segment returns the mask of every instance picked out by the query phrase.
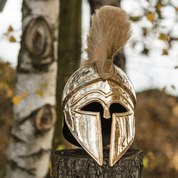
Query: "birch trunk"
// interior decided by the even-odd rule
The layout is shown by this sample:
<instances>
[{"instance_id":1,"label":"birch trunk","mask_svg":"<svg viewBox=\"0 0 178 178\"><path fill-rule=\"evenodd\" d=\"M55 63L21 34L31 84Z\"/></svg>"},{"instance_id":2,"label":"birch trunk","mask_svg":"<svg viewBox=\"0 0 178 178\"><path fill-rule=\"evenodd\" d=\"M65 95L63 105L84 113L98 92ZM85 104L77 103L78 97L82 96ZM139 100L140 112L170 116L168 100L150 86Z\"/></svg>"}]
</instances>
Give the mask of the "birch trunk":
<instances>
[{"instance_id":1,"label":"birch trunk","mask_svg":"<svg viewBox=\"0 0 178 178\"><path fill-rule=\"evenodd\" d=\"M54 128L54 124L56 119L55 104L56 84L57 62L58 27L59 0L24 0L22 7L22 32L23 30L21 48L19 54L17 72L16 95L13 99L14 105L14 124L11 132L11 136L7 156L8 161L7 162L5 178L44 178L47 174L49 165L51 149L52 149L52 141Z\"/></svg>"}]
</instances>

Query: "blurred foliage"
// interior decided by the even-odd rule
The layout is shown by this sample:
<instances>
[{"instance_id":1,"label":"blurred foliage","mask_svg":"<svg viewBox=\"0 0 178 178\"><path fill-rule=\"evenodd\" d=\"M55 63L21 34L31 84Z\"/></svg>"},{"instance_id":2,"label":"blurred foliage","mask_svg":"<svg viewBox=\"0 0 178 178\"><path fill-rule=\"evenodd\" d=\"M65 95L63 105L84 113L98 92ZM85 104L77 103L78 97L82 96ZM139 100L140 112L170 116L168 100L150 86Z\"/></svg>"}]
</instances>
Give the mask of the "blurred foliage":
<instances>
[{"instance_id":1,"label":"blurred foliage","mask_svg":"<svg viewBox=\"0 0 178 178\"><path fill-rule=\"evenodd\" d=\"M0 144L0 177L3 177L5 165L6 163L6 156L7 150L10 134L11 129L13 121L12 108L12 99L14 95L15 91L16 73L14 69L12 67L11 69L10 63L7 62L5 63L0 60L0 104L0 137L1 135Z\"/></svg>"},{"instance_id":2,"label":"blurred foliage","mask_svg":"<svg viewBox=\"0 0 178 178\"><path fill-rule=\"evenodd\" d=\"M144 163L144 178L152 178L150 177L159 178L172 178L177 177L178 173L178 166L177 162L178 158L178 141L177 143L178 135L177 131L178 127L178 98L170 95L166 94L166 86L163 91L156 90L152 90L144 91L140 93L137 93L137 105L135 114L136 122L136 135L135 140L136 138L137 147L143 150L144 154L143 165Z\"/></svg>"},{"instance_id":3,"label":"blurred foliage","mask_svg":"<svg viewBox=\"0 0 178 178\"><path fill-rule=\"evenodd\" d=\"M130 19L133 23L137 23L138 26L139 24L141 29L142 27L142 37L138 39L134 39L132 47L134 48L135 47L137 43L142 42L143 44L143 49L141 53L145 55L149 55L149 50L151 50L152 45L149 46L147 41L148 37L153 38L157 37L157 39L162 40L165 42L165 46L163 50L162 48L162 55L168 55L171 48L172 42L178 40L178 36L173 36L173 29L176 24L178 25L178 18L177 20L178 12L178 8L174 5L173 1L167 0L143 0L142 2L137 1L140 5L140 14L139 16L137 11L134 16L134 11L133 9L133 13L130 14ZM173 17L168 17L164 15L163 14L163 9L168 8L172 7L172 11L175 11L176 16L174 21L174 25L171 25L168 28L168 30L165 29L168 27L166 27L164 22L170 18L171 21ZM152 26L146 24L142 25L142 20L144 20L145 18L152 23Z\"/></svg>"},{"instance_id":4,"label":"blurred foliage","mask_svg":"<svg viewBox=\"0 0 178 178\"><path fill-rule=\"evenodd\" d=\"M14 31L13 27L10 25L8 28L6 33L4 33L5 38L6 37L8 41L13 43L16 42L17 42L17 41L15 37L15 33L19 30L15 31Z\"/></svg>"}]
</instances>

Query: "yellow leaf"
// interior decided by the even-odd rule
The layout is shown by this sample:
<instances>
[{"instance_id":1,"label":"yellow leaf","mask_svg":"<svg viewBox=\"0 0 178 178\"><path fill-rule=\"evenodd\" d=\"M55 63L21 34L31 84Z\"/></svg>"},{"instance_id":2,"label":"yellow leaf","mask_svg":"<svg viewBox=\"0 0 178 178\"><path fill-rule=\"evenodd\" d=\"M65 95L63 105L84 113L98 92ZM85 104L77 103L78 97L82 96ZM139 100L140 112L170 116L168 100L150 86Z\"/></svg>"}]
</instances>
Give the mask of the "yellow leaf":
<instances>
[{"instance_id":1,"label":"yellow leaf","mask_svg":"<svg viewBox=\"0 0 178 178\"><path fill-rule=\"evenodd\" d=\"M162 33L161 33L158 39L165 41L167 41L168 38L166 34Z\"/></svg>"},{"instance_id":2,"label":"yellow leaf","mask_svg":"<svg viewBox=\"0 0 178 178\"><path fill-rule=\"evenodd\" d=\"M168 55L168 53L167 49L163 49L162 55Z\"/></svg>"},{"instance_id":3,"label":"yellow leaf","mask_svg":"<svg viewBox=\"0 0 178 178\"><path fill-rule=\"evenodd\" d=\"M26 97L31 93L29 92L25 92L27 93L24 93L20 96L15 96L12 98L12 102L17 106L22 99Z\"/></svg>"},{"instance_id":4,"label":"yellow leaf","mask_svg":"<svg viewBox=\"0 0 178 178\"><path fill-rule=\"evenodd\" d=\"M23 98L27 97L30 93L31 92L27 92L25 93L24 93L20 96Z\"/></svg>"},{"instance_id":5,"label":"yellow leaf","mask_svg":"<svg viewBox=\"0 0 178 178\"><path fill-rule=\"evenodd\" d=\"M144 157L143 160L143 165L145 168L148 167L149 160L148 159Z\"/></svg>"},{"instance_id":6,"label":"yellow leaf","mask_svg":"<svg viewBox=\"0 0 178 178\"><path fill-rule=\"evenodd\" d=\"M147 14L146 17L152 24L154 21L155 14L153 13L149 13L151 14Z\"/></svg>"},{"instance_id":7,"label":"yellow leaf","mask_svg":"<svg viewBox=\"0 0 178 178\"><path fill-rule=\"evenodd\" d=\"M50 173L50 177L52 177L52 164L50 160L49 167Z\"/></svg>"},{"instance_id":8,"label":"yellow leaf","mask_svg":"<svg viewBox=\"0 0 178 178\"><path fill-rule=\"evenodd\" d=\"M162 90L163 93L166 93L166 88L165 86Z\"/></svg>"},{"instance_id":9,"label":"yellow leaf","mask_svg":"<svg viewBox=\"0 0 178 178\"><path fill-rule=\"evenodd\" d=\"M17 106L21 100L23 98L20 96L15 96L12 98L12 102Z\"/></svg>"},{"instance_id":10,"label":"yellow leaf","mask_svg":"<svg viewBox=\"0 0 178 178\"><path fill-rule=\"evenodd\" d=\"M35 90L36 94L40 95L40 97L43 97L44 95L44 91L42 90L37 89Z\"/></svg>"},{"instance_id":11,"label":"yellow leaf","mask_svg":"<svg viewBox=\"0 0 178 178\"><path fill-rule=\"evenodd\" d=\"M16 42L16 39L12 36L10 36L9 41L12 42Z\"/></svg>"},{"instance_id":12,"label":"yellow leaf","mask_svg":"<svg viewBox=\"0 0 178 178\"><path fill-rule=\"evenodd\" d=\"M178 11L178 7L175 7L175 10Z\"/></svg>"},{"instance_id":13,"label":"yellow leaf","mask_svg":"<svg viewBox=\"0 0 178 178\"><path fill-rule=\"evenodd\" d=\"M58 145L56 149L56 150L60 150L65 149L65 146L63 145Z\"/></svg>"},{"instance_id":14,"label":"yellow leaf","mask_svg":"<svg viewBox=\"0 0 178 178\"><path fill-rule=\"evenodd\" d=\"M12 26L9 26L8 31L8 32L12 32L13 30Z\"/></svg>"}]
</instances>

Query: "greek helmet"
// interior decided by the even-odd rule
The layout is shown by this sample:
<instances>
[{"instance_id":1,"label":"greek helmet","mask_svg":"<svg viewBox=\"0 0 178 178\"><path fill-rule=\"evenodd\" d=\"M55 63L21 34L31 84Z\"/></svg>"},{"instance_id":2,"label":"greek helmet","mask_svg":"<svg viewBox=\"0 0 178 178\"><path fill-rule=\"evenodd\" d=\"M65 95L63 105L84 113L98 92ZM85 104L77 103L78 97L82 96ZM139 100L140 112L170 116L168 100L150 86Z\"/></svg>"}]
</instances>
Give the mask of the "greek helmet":
<instances>
[{"instance_id":1,"label":"greek helmet","mask_svg":"<svg viewBox=\"0 0 178 178\"><path fill-rule=\"evenodd\" d=\"M130 37L131 33L130 27L130 23L125 12L118 7L104 6L96 11L95 15L92 18L92 23L87 40L88 47L86 51L88 55L88 59L86 63L75 72L69 79L64 89L62 97L62 107L64 115L63 133L65 138L71 143L77 146L83 147L88 154L101 166L103 163L103 148L107 146L110 147L109 160L110 166L113 166L125 153L133 142L135 133L135 126L134 109L136 102L136 96L132 85L130 81L123 70L113 64L114 55L123 47Z\"/></svg>"}]
</instances>

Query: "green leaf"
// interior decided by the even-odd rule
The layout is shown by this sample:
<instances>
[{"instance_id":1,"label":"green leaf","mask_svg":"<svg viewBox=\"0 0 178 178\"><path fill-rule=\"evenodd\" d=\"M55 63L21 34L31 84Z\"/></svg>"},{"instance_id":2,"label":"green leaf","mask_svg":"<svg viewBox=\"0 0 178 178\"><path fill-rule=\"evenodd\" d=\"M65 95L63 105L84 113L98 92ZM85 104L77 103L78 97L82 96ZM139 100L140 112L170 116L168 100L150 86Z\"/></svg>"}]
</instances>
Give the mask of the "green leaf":
<instances>
[{"instance_id":1,"label":"green leaf","mask_svg":"<svg viewBox=\"0 0 178 178\"><path fill-rule=\"evenodd\" d=\"M145 157L143 159L143 165L145 168L148 167L149 160Z\"/></svg>"},{"instance_id":2,"label":"green leaf","mask_svg":"<svg viewBox=\"0 0 178 178\"><path fill-rule=\"evenodd\" d=\"M158 39L165 41L167 41L168 38L166 34L162 33L161 33Z\"/></svg>"},{"instance_id":3,"label":"green leaf","mask_svg":"<svg viewBox=\"0 0 178 178\"><path fill-rule=\"evenodd\" d=\"M8 31L8 32L12 32L13 30L12 26L9 26Z\"/></svg>"},{"instance_id":4,"label":"green leaf","mask_svg":"<svg viewBox=\"0 0 178 178\"><path fill-rule=\"evenodd\" d=\"M143 27L142 30L143 36L146 36L147 34L147 28Z\"/></svg>"},{"instance_id":5,"label":"green leaf","mask_svg":"<svg viewBox=\"0 0 178 178\"><path fill-rule=\"evenodd\" d=\"M10 36L9 41L12 42L16 42L16 40L14 36Z\"/></svg>"},{"instance_id":6,"label":"green leaf","mask_svg":"<svg viewBox=\"0 0 178 178\"><path fill-rule=\"evenodd\" d=\"M159 8L161 8L165 6L161 3L159 2L155 5Z\"/></svg>"},{"instance_id":7,"label":"green leaf","mask_svg":"<svg viewBox=\"0 0 178 178\"><path fill-rule=\"evenodd\" d=\"M47 83L43 83L42 85L41 83L41 86L43 89L47 87Z\"/></svg>"},{"instance_id":8,"label":"green leaf","mask_svg":"<svg viewBox=\"0 0 178 178\"><path fill-rule=\"evenodd\" d=\"M140 16L130 16L130 20L134 22L140 21L139 20L143 17Z\"/></svg>"},{"instance_id":9,"label":"green leaf","mask_svg":"<svg viewBox=\"0 0 178 178\"><path fill-rule=\"evenodd\" d=\"M171 85L172 89L176 90L175 89L177 88L173 85Z\"/></svg>"},{"instance_id":10,"label":"green leaf","mask_svg":"<svg viewBox=\"0 0 178 178\"><path fill-rule=\"evenodd\" d=\"M163 93L166 93L166 88L165 86L162 90Z\"/></svg>"},{"instance_id":11,"label":"green leaf","mask_svg":"<svg viewBox=\"0 0 178 178\"><path fill-rule=\"evenodd\" d=\"M37 94L41 97L45 96L44 95L44 91L42 90L37 89L35 90L36 94Z\"/></svg>"}]
</instances>

